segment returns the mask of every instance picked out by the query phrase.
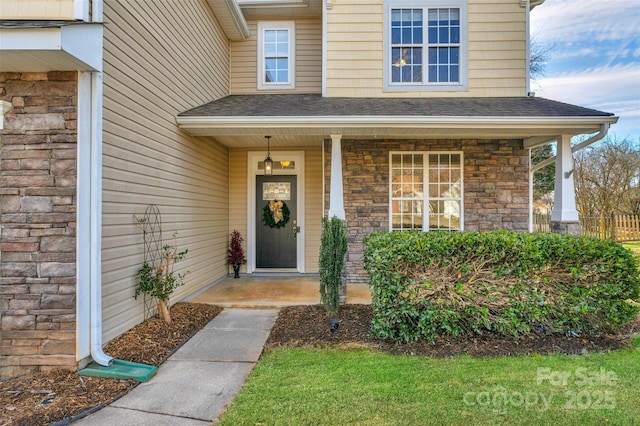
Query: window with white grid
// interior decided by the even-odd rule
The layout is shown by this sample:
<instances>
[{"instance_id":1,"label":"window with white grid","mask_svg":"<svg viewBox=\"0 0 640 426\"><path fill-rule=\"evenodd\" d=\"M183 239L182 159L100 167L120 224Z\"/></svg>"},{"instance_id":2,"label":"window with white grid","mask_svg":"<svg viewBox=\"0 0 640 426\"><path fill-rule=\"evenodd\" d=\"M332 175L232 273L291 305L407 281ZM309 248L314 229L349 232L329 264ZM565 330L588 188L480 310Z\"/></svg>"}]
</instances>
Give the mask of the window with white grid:
<instances>
[{"instance_id":1,"label":"window with white grid","mask_svg":"<svg viewBox=\"0 0 640 426\"><path fill-rule=\"evenodd\" d=\"M386 0L385 15L385 90L459 90L466 89L466 0Z\"/></svg>"},{"instance_id":2,"label":"window with white grid","mask_svg":"<svg viewBox=\"0 0 640 426\"><path fill-rule=\"evenodd\" d=\"M390 152L390 230L418 229L431 230L458 230L462 229L463 200L462 199L463 169L462 152Z\"/></svg>"},{"instance_id":3,"label":"window with white grid","mask_svg":"<svg viewBox=\"0 0 640 426\"><path fill-rule=\"evenodd\" d=\"M275 22L258 22L258 89L293 89L295 86L295 23L287 21L279 21Z\"/></svg>"}]
</instances>

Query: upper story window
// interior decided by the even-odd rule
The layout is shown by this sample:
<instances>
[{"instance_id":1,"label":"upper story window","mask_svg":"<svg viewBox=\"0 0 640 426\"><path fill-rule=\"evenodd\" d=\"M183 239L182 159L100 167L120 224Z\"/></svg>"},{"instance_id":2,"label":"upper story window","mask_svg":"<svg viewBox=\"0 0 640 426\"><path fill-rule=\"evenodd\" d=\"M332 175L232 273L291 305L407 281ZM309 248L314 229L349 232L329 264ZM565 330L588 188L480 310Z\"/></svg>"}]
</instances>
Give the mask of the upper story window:
<instances>
[{"instance_id":1,"label":"upper story window","mask_svg":"<svg viewBox=\"0 0 640 426\"><path fill-rule=\"evenodd\" d=\"M387 0L385 11L385 90L466 90L466 0Z\"/></svg>"},{"instance_id":2,"label":"upper story window","mask_svg":"<svg viewBox=\"0 0 640 426\"><path fill-rule=\"evenodd\" d=\"M258 27L258 89L293 89L295 86L295 22L290 22L275 21L273 22L259 22Z\"/></svg>"}]
</instances>

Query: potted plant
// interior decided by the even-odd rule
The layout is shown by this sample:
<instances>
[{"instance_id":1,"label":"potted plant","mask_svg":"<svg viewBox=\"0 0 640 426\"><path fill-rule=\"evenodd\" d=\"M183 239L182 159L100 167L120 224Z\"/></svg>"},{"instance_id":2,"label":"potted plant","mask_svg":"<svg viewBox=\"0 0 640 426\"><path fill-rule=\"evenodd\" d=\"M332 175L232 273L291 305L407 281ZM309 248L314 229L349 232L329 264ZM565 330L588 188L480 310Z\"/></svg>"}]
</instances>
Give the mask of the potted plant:
<instances>
[{"instance_id":1,"label":"potted plant","mask_svg":"<svg viewBox=\"0 0 640 426\"><path fill-rule=\"evenodd\" d=\"M231 238L228 253L227 263L233 265L234 275L234 279L240 278L239 273L240 265L246 263L246 259L244 250L242 246L243 238L239 231L235 230L230 234Z\"/></svg>"},{"instance_id":2,"label":"potted plant","mask_svg":"<svg viewBox=\"0 0 640 426\"><path fill-rule=\"evenodd\" d=\"M162 246L162 254L159 267L145 262L138 273L138 287L135 291L134 298L137 298L140 293L144 293L157 298L158 304L158 316L169 326L171 326L170 303L170 296L176 288L184 284L184 278L187 273L178 273L174 272L174 265L186 256L188 250L178 252L176 247L169 245Z\"/></svg>"}]
</instances>

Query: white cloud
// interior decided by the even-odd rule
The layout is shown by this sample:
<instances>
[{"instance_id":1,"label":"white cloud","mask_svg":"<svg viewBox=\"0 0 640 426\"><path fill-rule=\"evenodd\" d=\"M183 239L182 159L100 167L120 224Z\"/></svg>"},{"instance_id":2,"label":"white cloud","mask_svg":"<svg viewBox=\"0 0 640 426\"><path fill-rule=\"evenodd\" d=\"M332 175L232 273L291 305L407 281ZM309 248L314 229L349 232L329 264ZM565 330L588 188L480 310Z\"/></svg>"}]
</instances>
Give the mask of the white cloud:
<instances>
[{"instance_id":1,"label":"white cloud","mask_svg":"<svg viewBox=\"0 0 640 426\"><path fill-rule=\"evenodd\" d=\"M571 71L548 77L540 78L533 83L536 92L545 97L584 106L611 105L615 103L640 105L640 64L630 64L611 67L601 67L592 69Z\"/></svg>"},{"instance_id":2,"label":"white cloud","mask_svg":"<svg viewBox=\"0 0 640 426\"><path fill-rule=\"evenodd\" d=\"M636 1L622 0L546 0L542 5L534 9L531 14L531 24L532 34L540 40L555 41L560 43L573 42L618 40L637 37L638 20L640 19L640 8Z\"/></svg>"},{"instance_id":3,"label":"white cloud","mask_svg":"<svg viewBox=\"0 0 640 426\"><path fill-rule=\"evenodd\" d=\"M592 69L572 71L549 77L539 79L533 82L532 87L538 96L612 113L620 117L619 122L611 129L615 133L624 136L630 135L636 138L640 135L640 64L629 64L610 67L601 67Z\"/></svg>"},{"instance_id":4,"label":"white cloud","mask_svg":"<svg viewBox=\"0 0 640 426\"><path fill-rule=\"evenodd\" d=\"M621 118L611 131L624 137L640 138L640 42L638 36L638 23L640 19L640 2L628 0L547 0L531 13L531 33L538 44L555 46L551 49L547 75L532 82L532 88L538 96L613 113Z\"/></svg>"}]
</instances>

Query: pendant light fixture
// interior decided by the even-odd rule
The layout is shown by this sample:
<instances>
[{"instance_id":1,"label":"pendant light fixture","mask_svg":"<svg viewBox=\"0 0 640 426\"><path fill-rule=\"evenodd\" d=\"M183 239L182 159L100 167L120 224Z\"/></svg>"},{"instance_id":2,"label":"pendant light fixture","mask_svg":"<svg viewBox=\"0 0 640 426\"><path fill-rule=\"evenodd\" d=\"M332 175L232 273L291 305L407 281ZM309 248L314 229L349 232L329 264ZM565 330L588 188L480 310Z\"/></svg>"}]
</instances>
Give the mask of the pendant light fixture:
<instances>
[{"instance_id":1,"label":"pendant light fixture","mask_svg":"<svg viewBox=\"0 0 640 426\"><path fill-rule=\"evenodd\" d=\"M264 175L272 175L273 171L273 162L271 158L270 157L270 140L271 136L264 136L267 140L268 146L268 151L266 159L264 161Z\"/></svg>"}]
</instances>

